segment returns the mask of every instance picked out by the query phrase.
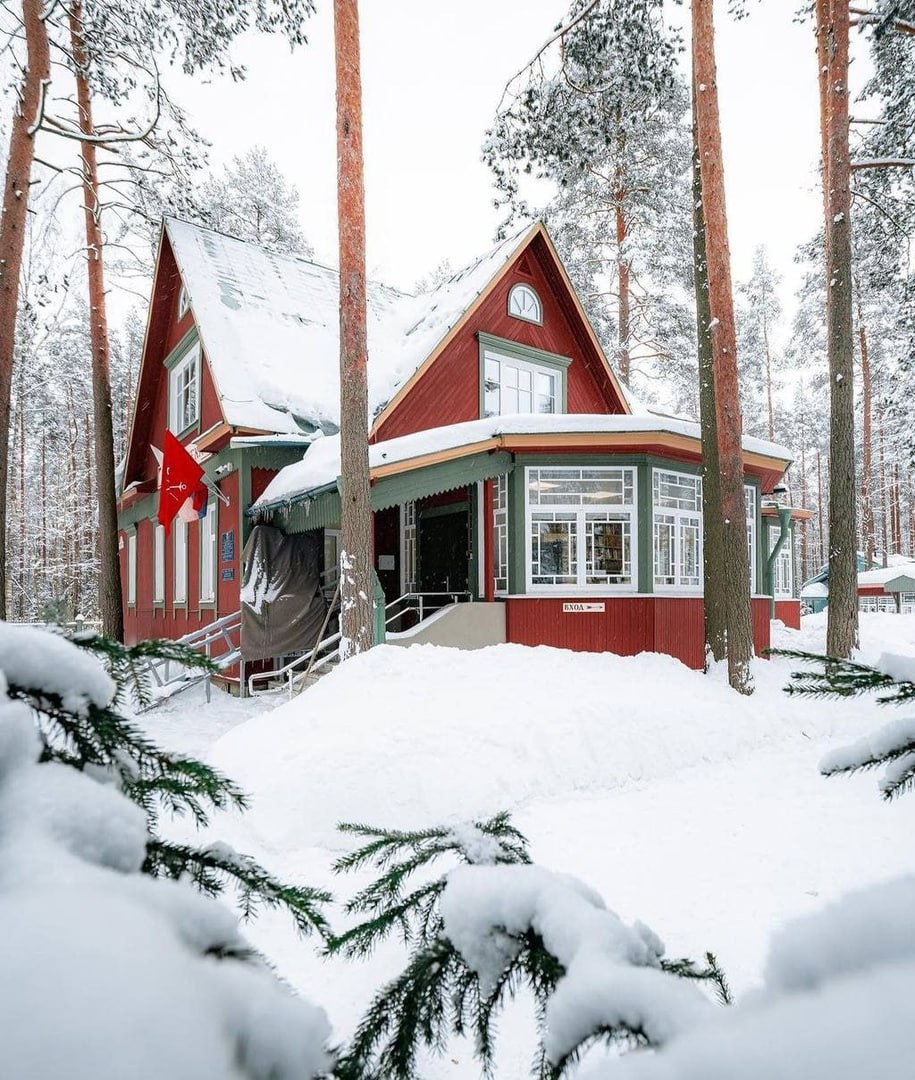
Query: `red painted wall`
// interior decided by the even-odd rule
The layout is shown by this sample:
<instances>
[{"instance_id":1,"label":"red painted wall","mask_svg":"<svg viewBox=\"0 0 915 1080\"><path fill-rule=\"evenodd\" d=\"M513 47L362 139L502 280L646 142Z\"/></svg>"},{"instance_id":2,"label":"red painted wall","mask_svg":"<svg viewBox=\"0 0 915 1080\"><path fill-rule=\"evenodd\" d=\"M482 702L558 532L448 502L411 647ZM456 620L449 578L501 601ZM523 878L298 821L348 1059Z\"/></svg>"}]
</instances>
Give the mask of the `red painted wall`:
<instances>
[{"instance_id":1,"label":"red painted wall","mask_svg":"<svg viewBox=\"0 0 915 1080\"><path fill-rule=\"evenodd\" d=\"M460 331L378 430L376 440L387 439L434 427L477 419L480 415L479 345L476 335L479 331L573 359L567 377L567 410L571 413L618 413L623 411L593 350L583 337L584 331L577 317L570 314L568 297L564 295L547 256L533 246L523 253ZM537 325L507 315L508 293L518 281L533 284L543 304L543 325Z\"/></svg>"},{"instance_id":2,"label":"red painted wall","mask_svg":"<svg viewBox=\"0 0 915 1080\"><path fill-rule=\"evenodd\" d=\"M780 620L787 626L791 628L800 629L801 624L800 599L793 599L791 600L775 600L775 618Z\"/></svg>"},{"instance_id":3,"label":"red painted wall","mask_svg":"<svg viewBox=\"0 0 915 1080\"><path fill-rule=\"evenodd\" d=\"M701 597L645 596L609 596L591 597L576 596L560 598L515 597L505 600L507 641L532 646L542 644L579 651L610 652L620 655L634 655L644 650L670 654L693 669L700 670L704 667L704 638L703 603ZM753 598L752 603L754 646L758 655L769 646L768 598ZM576 602L596 602L605 604L605 613L563 613L562 603L570 600Z\"/></svg>"}]
</instances>

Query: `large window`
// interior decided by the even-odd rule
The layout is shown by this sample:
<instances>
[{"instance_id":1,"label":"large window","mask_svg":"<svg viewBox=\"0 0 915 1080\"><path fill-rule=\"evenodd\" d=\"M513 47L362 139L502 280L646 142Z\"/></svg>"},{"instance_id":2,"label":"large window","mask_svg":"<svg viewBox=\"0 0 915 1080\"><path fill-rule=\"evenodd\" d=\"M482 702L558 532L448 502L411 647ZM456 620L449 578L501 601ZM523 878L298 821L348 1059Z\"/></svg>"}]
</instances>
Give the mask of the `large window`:
<instances>
[{"instance_id":1,"label":"large window","mask_svg":"<svg viewBox=\"0 0 915 1080\"><path fill-rule=\"evenodd\" d=\"M589 467L577 468L527 468L528 587L533 588L576 589L633 588L637 579L635 563L636 543L636 476L634 468Z\"/></svg>"},{"instance_id":2,"label":"large window","mask_svg":"<svg viewBox=\"0 0 915 1080\"><path fill-rule=\"evenodd\" d=\"M508 592L508 474L497 476L493 482L493 568L494 590L496 594L504 594Z\"/></svg>"},{"instance_id":3,"label":"large window","mask_svg":"<svg viewBox=\"0 0 915 1080\"><path fill-rule=\"evenodd\" d=\"M153 586L153 603L163 603L165 598L165 530L161 524L156 524L154 532L154 563Z\"/></svg>"},{"instance_id":4,"label":"large window","mask_svg":"<svg viewBox=\"0 0 915 1080\"><path fill-rule=\"evenodd\" d=\"M654 583L656 588L698 589L702 582L702 480L698 475L679 473L655 469L653 473L653 545Z\"/></svg>"},{"instance_id":5,"label":"large window","mask_svg":"<svg viewBox=\"0 0 915 1080\"><path fill-rule=\"evenodd\" d=\"M217 505L215 500L209 500L207 507L206 516L199 521L200 561L200 603L211 603L215 601L216 595L216 551L217 529Z\"/></svg>"},{"instance_id":6,"label":"large window","mask_svg":"<svg viewBox=\"0 0 915 1080\"><path fill-rule=\"evenodd\" d=\"M487 349L484 354L484 415L489 416L510 414L557 413L562 411L561 385L562 373L552 368L495 352Z\"/></svg>"},{"instance_id":7,"label":"large window","mask_svg":"<svg viewBox=\"0 0 915 1080\"><path fill-rule=\"evenodd\" d=\"M196 345L169 371L169 427L175 434L179 434L196 423L199 418L200 346Z\"/></svg>"},{"instance_id":8,"label":"large window","mask_svg":"<svg viewBox=\"0 0 915 1080\"><path fill-rule=\"evenodd\" d=\"M793 597L792 560L792 539L790 531L787 538L775 561L772 578L773 595L777 598L785 599ZM781 531L777 528L769 528L768 533L768 552L770 556L774 550Z\"/></svg>"},{"instance_id":9,"label":"large window","mask_svg":"<svg viewBox=\"0 0 915 1080\"><path fill-rule=\"evenodd\" d=\"M173 521L174 535L174 580L173 599L175 604L183 604L187 602L187 533L188 529L187 522L177 516Z\"/></svg>"}]
</instances>

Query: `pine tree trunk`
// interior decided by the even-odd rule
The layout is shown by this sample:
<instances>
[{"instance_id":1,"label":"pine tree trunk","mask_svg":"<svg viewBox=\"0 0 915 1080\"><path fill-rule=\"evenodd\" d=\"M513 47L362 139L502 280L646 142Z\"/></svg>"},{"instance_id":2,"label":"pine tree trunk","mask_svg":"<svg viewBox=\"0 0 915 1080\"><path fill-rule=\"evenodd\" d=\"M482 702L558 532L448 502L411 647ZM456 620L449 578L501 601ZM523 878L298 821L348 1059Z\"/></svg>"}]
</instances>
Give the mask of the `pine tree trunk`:
<instances>
[{"instance_id":1,"label":"pine tree trunk","mask_svg":"<svg viewBox=\"0 0 915 1080\"><path fill-rule=\"evenodd\" d=\"M630 342L631 324L630 271L629 261L620 254L617 261L618 281L618 365L621 378L628 386L630 379ZM615 208L617 251L622 253L627 237L627 231L623 198L621 194L616 194L615 199Z\"/></svg>"},{"instance_id":2,"label":"pine tree trunk","mask_svg":"<svg viewBox=\"0 0 915 1080\"><path fill-rule=\"evenodd\" d=\"M884 410L882 401L878 404L877 415L880 488L880 514L882 538L882 558L883 566L887 567L887 560L889 543L887 490L888 486L886 463L884 429Z\"/></svg>"},{"instance_id":3,"label":"pine tree trunk","mask_svg":"<svg viewBox=\"0 0 915 1080\"><path fill-rule=\"evenodd\" d=\"M800 548L801 582L806 581L810 575L809 558L809 521L801 521L800 526ZM807 484L805 447L802 433L801 440L800 503L805 509L808 504L808 488Z\"/></svg>"},{"instance_id":4,"label":"pine tree trunk","mask_svg":"<svg viewBox=\"0 0 915 1080\"><path fill-rule=\"evenodd\" d=\"M753 693L751 665L753 643L742 449L742 430L736 350L736 331L733 303L716 76L712 0L692 0L694 90L703 203L709 287L710 327L714 380L724 554L726 628L729 681L731 686L743 694Z\"/></svg>"},{"instance_id":5,"label":"pine tree trunk","mask_svg":"<svg viewBox=\"0 0 915 1080\"><path fill-rule=\"evenodd\" d=\"M357 0L334 0L335 55L337 106L338 203L340 282L341 486L341 656L345 659L369 649L373 643L372 520L370 493L367 417L368 411L364 188L363 169L359 29Z\"/></svg>"},{"instance_id":6,"label":"pine tree trunk","mask_svg":"<svg viewBox=\"0 0 915 1080\"><path fill-rule=\"evenodd\" d=\"M18 92L18 108L13 109L0 226L0 619L7 618L7 557L6 546L11 394L15 346L20 271L22 263L34 149L34 126L39 119L44 85L49 78L50 64L49 47L45 25L42 20L43 4L40 0L22 0L22 30L26 40L27 58Z\"/></svg>"},{"instance_id":7,"label":"pine tree trunk","mask_svg":"<svg viewBox=\"0 0 915 1080\"><path fill-rule=\"evenodd\" d=\"M767 397L768 429L768 436L770 441L774 439L774 415L770 344L769 343L767 321L764 314L763 319L763 332Z\"/></svg>"},{"instance_id":8,"label":"pine tree trunk","mask_svg":"<svg viewBox=\"0 0 915 1080\"><path fill-rule=\"evenodd\" d=\"M827 621L827 654L848 659L858 643L856 488L854 468L854 398L851 215L848 88L849 46L849 12L846 0L817 0L818 53L825 50L825 90L827 146L824 173L826 213L826 286L827 345L830 379L829 571L829 599Z\"/></svg>"},{"instance_id":9,"label":"pine tree trunk","mask_svg":"<svg viewBox=\"0 0 915 1080\"><path fill-rule=\"evenodd\" d=\"M861 488L862 510L862 536L867 566L873 561L875 546L873 497L872 492L872 385L866 328L863 321L859 303L859 336L862 378L862 479Z\"/></svg>"},{"instance_id":10,"label":"pine tree trunk","mask_svg":"<svg viewBox=\"0 0 915 1080\"><path fill-rule=\"evenodd\" d=\"M96 483L96 496L98 508L99 608L103 632L114 640L123 641L123 613L117 541L118 535L109 345L105 288L99 186L95 144L88 140L80 144L86 238L93 387ZM80 129L86 135L94 135L91 94L87 78L87 56L81 28L82 8L77 2L70 10L69 21L76 76Z\"/></svg>"},{"instance_id":11,"label":"pine tree trunk","mask_svg":"<svg viewBox=\"0 0 915 1080\"><path fill-rule=\"evenodd\" d=\"M894 549L896 554L901 554L902 548L901 510L899 466L897 461L893 467L892 504L893 537Z\"/></svg>"},{"instance_id":12,"label":"pine tree trunk","mask_svg":"<svg viewBox=\"0 0 915 1080\"><path fill-rule=\"evenodd\" d=\"M694 99L693 108L693 158L692 179L694 272L697 330L700 423L703 465L703 595L707 671L709 658L717 663L727 656L726 619L724 600L726 585L723 579L724 558L719 466L715 406L715 390L711 340L709 328L711 322L700 165L698 155Z\"/></svg>"},{"instance_id":13,"label":"pine tree trunk","mask_svg":"<svg viewBox=\"0 0 915 1080\"><path fill-rule=\"evenodd\" d=\"M818 501L818 557L819 567L825 563L825 536L824 513L824 488L822 466L822 455L818 449L817 455Z\"/></svg>"}]
</instances>

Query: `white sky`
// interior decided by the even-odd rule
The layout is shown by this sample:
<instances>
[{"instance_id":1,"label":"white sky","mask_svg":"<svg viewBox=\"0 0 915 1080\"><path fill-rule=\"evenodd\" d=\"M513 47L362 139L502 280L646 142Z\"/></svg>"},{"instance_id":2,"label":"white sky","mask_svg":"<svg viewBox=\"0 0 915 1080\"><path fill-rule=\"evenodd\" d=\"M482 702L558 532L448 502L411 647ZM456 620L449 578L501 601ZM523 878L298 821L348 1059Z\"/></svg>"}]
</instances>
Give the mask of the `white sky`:
<instances>
[{"instance_id":1,"label":"white sky","mask_svg":"<svg viewBox=\"0 0 915 1080\"><path fill-rule=\"evenodd\" d=\"M480 162L480 144L507 79L526 62L567 10L568 0L364 0L360 3L363 76L369 274L405 289L446 257L457 267L489 248L500 216L492 207L493 190L488 169ZM766 243L774 263L785 275L784 298L787 307L797 274L791 263L795 247L818 227L820 206L815 167L819 145L815 59L812 28L792 23L798 0L765 0L746 22L736 23L718 12L720 93L734 276L747 276L754 247ZM282 41L267 38L245 39L235 56L249 68L248 80L235 85L228 78L187 88L182 96L198 128L211 140L215 165L261 142L301 193L303 227L321 262L336 263L336 196L332 8L330 0L318 0L321 11L311 22L309 45L293 53Z\"/></svg>"}]
</instances>

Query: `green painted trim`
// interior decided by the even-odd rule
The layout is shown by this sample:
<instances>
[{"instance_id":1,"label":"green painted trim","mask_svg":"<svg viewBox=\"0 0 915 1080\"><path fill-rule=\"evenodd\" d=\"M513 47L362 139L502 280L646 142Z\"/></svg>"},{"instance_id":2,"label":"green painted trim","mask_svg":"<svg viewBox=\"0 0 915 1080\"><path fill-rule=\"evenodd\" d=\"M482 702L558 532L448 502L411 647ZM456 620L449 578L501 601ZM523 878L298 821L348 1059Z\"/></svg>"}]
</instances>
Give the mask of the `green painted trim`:
<instances>
[{"instance_id":1,"label":"green painted trim","mask_svg":"<svg viewBox=\"0 0 915 1080\"><path fill-rule=\"evenodd\" d=\"M418 517L427 519L444 516L454 513L470 512L470 503L468 499L439 506L417 508Z\"/></svg>"},{"instance_id":2,"label":"green painted trim","mask_svg":"<svg viewBox=\"0 0 915 1080\"><path fill-rule=\"evenodd\" d=\"M171 371L180 361L189 350L195 342L199 341L199 335L196 326L192 326L185 333L163 360L163 364L167 371Z\"/></svg>"},{"instance_id":3,"label":"green painted trim","mask_svg":"<svg viewBox=\"0 0 915 1080\"><path fill-rule=\"evenodd\" d=\"M573 361L569 358L481 332L477 332L478 344L478 364L479 414L481 418L485 416L485 353L487 349L503 355L554 370L559 377L558 413L565 414L567 410L567 370Z\"/></svg>"},{"instance_id":4,"label":"green painted trim","mask_svg":"<svg viewBox=\"0 0 915 1080\"><path fill-rule=\"evenodd\" d=\"M373 585L373 636L375 645L384 644L386 637L386 597L374 567L372 571Z\"/></svg>"},{"instance_id":5,"label":"green painted trim","mask_svg":"<svg viewBox=\"0 0 915 1080\"><path fill-rule=\"evenodd\" d=\"M125 531L132 529L136 530L138 523L145 520L154 520L158 505L158 493L154 492L144 496L129 507L118 513L118 527Z\"/></svg>"},{"instance_id":6,"label":"green painted trim","mask_svg":"<svg viewBox=\"0 0 915 1080\"><path fill-rule=\"evenodd\" d=\"M638 500L637 504L638 554L638 571L637 588L640 593L650 593L654 592L653 507L653 496L652 463L647 460L637 463Z\"/></svg>"},{"instance_id":7,"label":"green painted trim","mask_svg":"<svg viewBox=\"0 0 915 1080\"><path fill-rule=\"evenodd\" d=\"M770 619L775 617L775 601L773 576L775 563L784 545L790 534L790 520L791 510L787 507L778 507L778 519L779 531L774 548L766 557L764 576L764 591L770 598ZM766 536L766 549L768 549L769 525L767 521Z\"/></svg>"},{"instance_id":8,"label":"green painted trim","mask_svg":"<svg viewBox=\"0 0 915 1080\"><path fill-rule=\"evenodd\" d=\"M481 599L479 586L480 576L480 559L482 554L479 550L480 542L479 543L481 505L478 484L474 483L469 490L469 520L468 524L469 536L468 590L476 599Z\"/></svg>"},{"instance_id":9,"label":"green painted trim","mask_svg":"<svg viewBox=\"0 0 915 1080\"><path fill-rule=\"evenodd\" d=\"M508 480L508 569L509 573L508 590L510 594L518 595L526 591L526 563L527 547L525 510L525 478L524 465L520 459L516 459L516 465Z\"/></svg>"}]
</instances>

